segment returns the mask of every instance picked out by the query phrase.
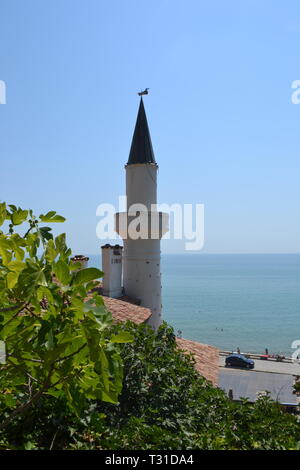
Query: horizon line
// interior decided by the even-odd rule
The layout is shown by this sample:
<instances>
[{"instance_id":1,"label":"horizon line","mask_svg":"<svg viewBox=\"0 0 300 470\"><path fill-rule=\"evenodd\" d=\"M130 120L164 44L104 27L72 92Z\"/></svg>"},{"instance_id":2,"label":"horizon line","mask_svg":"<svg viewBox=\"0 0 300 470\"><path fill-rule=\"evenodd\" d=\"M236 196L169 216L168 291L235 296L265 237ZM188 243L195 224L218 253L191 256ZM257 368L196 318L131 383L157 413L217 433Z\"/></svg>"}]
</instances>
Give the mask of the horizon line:
<instances>
[{"instance_id":1,"label":"horizon line","mask_svg":"<svg viewBox=\"0 0 300 470\"><path fill-rule=\"evenodd\" d=\"M199 252L192 252L185 251L187 252L161 252L161 255L215 255L300 255L300 252L253 252L249 253L245 252L211 252L207 253ZM101 256L101 252L97 253L85 253L86 256ZM73 255L73 251L72 249L72 253Z\"/></svg>"}]
</instances>

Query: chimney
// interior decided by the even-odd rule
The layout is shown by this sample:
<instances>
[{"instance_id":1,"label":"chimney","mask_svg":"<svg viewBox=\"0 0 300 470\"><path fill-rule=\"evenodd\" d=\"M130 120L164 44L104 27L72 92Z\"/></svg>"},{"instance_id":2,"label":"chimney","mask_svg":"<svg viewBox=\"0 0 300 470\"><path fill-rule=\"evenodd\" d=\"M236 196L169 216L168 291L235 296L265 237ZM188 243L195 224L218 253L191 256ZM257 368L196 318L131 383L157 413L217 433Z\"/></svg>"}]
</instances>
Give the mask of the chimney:
<instances>
[{"instance_id":1,"label":"chimney","mask_svg":"<svg viewBox=\"0 0 300 470\"><path fill-rule=\"evenodd\" d=\"M71 261L74 263L79 263L81 264L81 268L80 266L79 270L82 269L86 268L88 264L89 258L83 255L77 255L73 257L72 256Z\"/></svg>"},{"instance_id":2,"label":"chimney","mask_svg":"<svg viewBox=\"0 0 300 470\"><path fill-rule=\"evenodd\" d=\"M107 244L102 247L102 270L104 273L104 277L102 278L103 286L103 295L110 297L117 298L122 297L122 251L123 247L119 245L113 245Z\"/></svg>"}]
</instances>

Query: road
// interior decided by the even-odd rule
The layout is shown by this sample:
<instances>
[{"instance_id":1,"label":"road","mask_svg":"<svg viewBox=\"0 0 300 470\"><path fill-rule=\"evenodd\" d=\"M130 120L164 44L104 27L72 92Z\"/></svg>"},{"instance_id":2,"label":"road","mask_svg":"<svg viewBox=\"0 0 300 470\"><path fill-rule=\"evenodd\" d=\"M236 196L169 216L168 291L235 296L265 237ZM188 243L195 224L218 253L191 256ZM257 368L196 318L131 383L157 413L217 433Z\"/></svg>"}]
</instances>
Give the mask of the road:
<instances>
[{"instance_id":1,"label":"road","mask_svg":"<svg viewBox=\"0 0 300 470\"><path fill-rule=\"evenodd\" d=\"M295 363L286 363L267 360L263 360L257 359L259 360L255 360L255 366L254 371L270 372L283 374L300 375L300 363L293 364ZM219 361L220 367L225 367L225 356L220 356ZM239 370L241 369L236 369Z\"/></svg>"},{"instance_id":2,"label":"road","mask_svg":"<svg viewBox=\"0 0 300 470\"><path fill-rule=\"evenodd\" d=\"M252 402L256 401L259 395L268 391L272 399L281 403L298 405L298 397L293 394L293 376L285 373L271 373L259 371L235 369L231 368L220 368L219 381L218 386L228 394L231 389L233 399L237 400L242 397L247 398Z\"/></svg>"}]
</instances>

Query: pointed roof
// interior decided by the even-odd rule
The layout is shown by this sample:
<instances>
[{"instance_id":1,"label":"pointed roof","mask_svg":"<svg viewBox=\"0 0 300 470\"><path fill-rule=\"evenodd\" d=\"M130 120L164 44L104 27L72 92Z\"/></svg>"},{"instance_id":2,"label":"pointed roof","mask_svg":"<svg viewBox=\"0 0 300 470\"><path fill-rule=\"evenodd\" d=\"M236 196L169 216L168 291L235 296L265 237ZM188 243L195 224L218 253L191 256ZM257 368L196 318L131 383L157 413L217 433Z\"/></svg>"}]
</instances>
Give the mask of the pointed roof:
<instances>
[{"instance_id":1,"label":"pointed roof","mask_svg":"<svg viewBox=\"0 0 300 470\"><path fill-rule=\"evenodd\" d=\"M149 130L145 111L142 96L141 98L137 118L130 151L129 157L127 165L134 164L141 164L145 163L156 164Z\"/></svg>"}]
</instances>

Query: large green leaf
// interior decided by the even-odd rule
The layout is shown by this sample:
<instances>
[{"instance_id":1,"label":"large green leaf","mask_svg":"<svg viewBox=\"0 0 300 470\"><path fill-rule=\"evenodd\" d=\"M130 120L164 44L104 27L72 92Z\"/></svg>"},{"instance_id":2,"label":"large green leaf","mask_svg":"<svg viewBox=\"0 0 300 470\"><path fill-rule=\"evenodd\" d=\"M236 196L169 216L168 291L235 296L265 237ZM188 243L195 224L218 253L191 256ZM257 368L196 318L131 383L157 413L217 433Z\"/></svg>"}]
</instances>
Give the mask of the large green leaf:
<instances>
[{"instance_id":1,"label":"large green leaf","mask_svg":"<svg viewBox=\"0 0 300 470\"><path fill-rule=\"evenodd\" d=\"M19 225L24 222L27 218L28 214L28 211L26 210L21 210L20 208L18 209L12 213L11 218L13 224L15 225Z\"/></svg>"},{"instance_id":2,"label":"large green leaf","mask_svg":"<svg viewBox=\"0 0 300 470\"><path fill-rule=\"evenodd\" d=\"M0 235L0 256L1 254L3 264L6 265L11 261L12 257L12 251L11 253L12 248L12 244L11 240L6 238L4 235Z\"/></svg>"},{"instance_id":3,"label":"large green leaf","mask_svg":"<svg viewBox=\"0 0 300 470\"><path fill-rule=\"evenodd\" d=\"M69 271L68 265L63 261L62 260L58 260L58 261L53 267L55 274L57 278L62 284L67 285L69 284L71 277Z\"/></svg>"},{"instance_id":4,"label":"large green leaf","mask_svg":"<svg viewBox=\"0 0 300 470\"><path fill-rule=\"evenodd\" d=\"M47 287L43 286L39 286L37 290L37 297L39 301L43 300L45 297L49 302L53 302L54 300L51 292Z\"/></svg>"},{"instance_id":5,"label":"large green leaf","mask_svg":"<svg viewBox=\"0 0 300 470\"><path fill-rule=\"evenodd\" d=\"M10 289L14 288L17 283L19 275L19 272L9 272L7 275L7 287Z\"/></svg>"},{"instance_id":6,"label":"large green leaf","mask_svg":"<svg viewBox=\"0 0 300 470\"><path fill-rule=\"evenodd\" d=\"M54 211L50 211L45 215L40 214L40 219L42 222L53 223L60 223L65 221L66 219L63 217L59 215Z\"/></svg>"},{"instance_id":7,"label":"large green leaf","mask_svg":"<svg viewBox=\"0 0 300 470\"><path fill-rule=\"evenodd\" d=\"M58 253L63 253L67 249L66 242L66 235L67 234L63 233L61 234L55 238L55 243L56 249L60 252Z\"/></svg>"},{"instance_id":8,"label":"large green leaf","mask_svg":"<svg viewBox=\"0 0 300 470\"><path fill-rule=\"evenodd\" d=\"M14 250L15 256L18 261L22 261L24 257L25 253L25 251L20 247L24 247L26 246L26 242L19 234L15 233L11 236L11 242L13 250Z\"/></svg>"},{"instance_id":9,"label":"large green leaf","mask_svg":"<svg viewBox=\"0 0 300 470\"><path fill-rule=\"evenodd\" d=\"M103 277L103 272L96 268L86 268L79 271L75 275L73 283L75 286L86 283L93 280Z\"/></svg>"},{"instance_id":10,"label":"large green leaf","mask_svg":"<svg viewBox=\"0 0 300 470\"><path fill-rule=\"evenodd\" d=\"M0 227L3 224L6 218L6 203L4 202L2 203L0 203Z\"/></svg>"},{"instance_id":11,"label":"large green leaf","mask_svg":"<svg viewBox=\"0 0 300 470\"><path fill-rule=\"evenodd\" d=\"M9 263L8 263L7 267L8 267L10 271L21 272L26 267L26 263L16 260L14 260Z\"/></svg>"},{"instance_id":12,"label":"large green leaf","mask_svg":"<svg viewBox=\"0 0 300 470\"><path fill-rule=\"evenodd\" d=\"M50 263L52 263L58 255L58 252L56 248L55 247L53 239L50 239L48 242L45 252L45 256L46 260Z\"/></svg>"},{"instance_id":13,"label":"large green leaf","mask_svg":"<svg viewBox=\"0 0 300 470\"><path fill-rule=\"evenodd\" d=\"M112 336L110 341L113 343L126 343L131 342L133 341L133 337L130 333L126 331L122 331L122 332Z\"/></svg>"}]
</instances>

